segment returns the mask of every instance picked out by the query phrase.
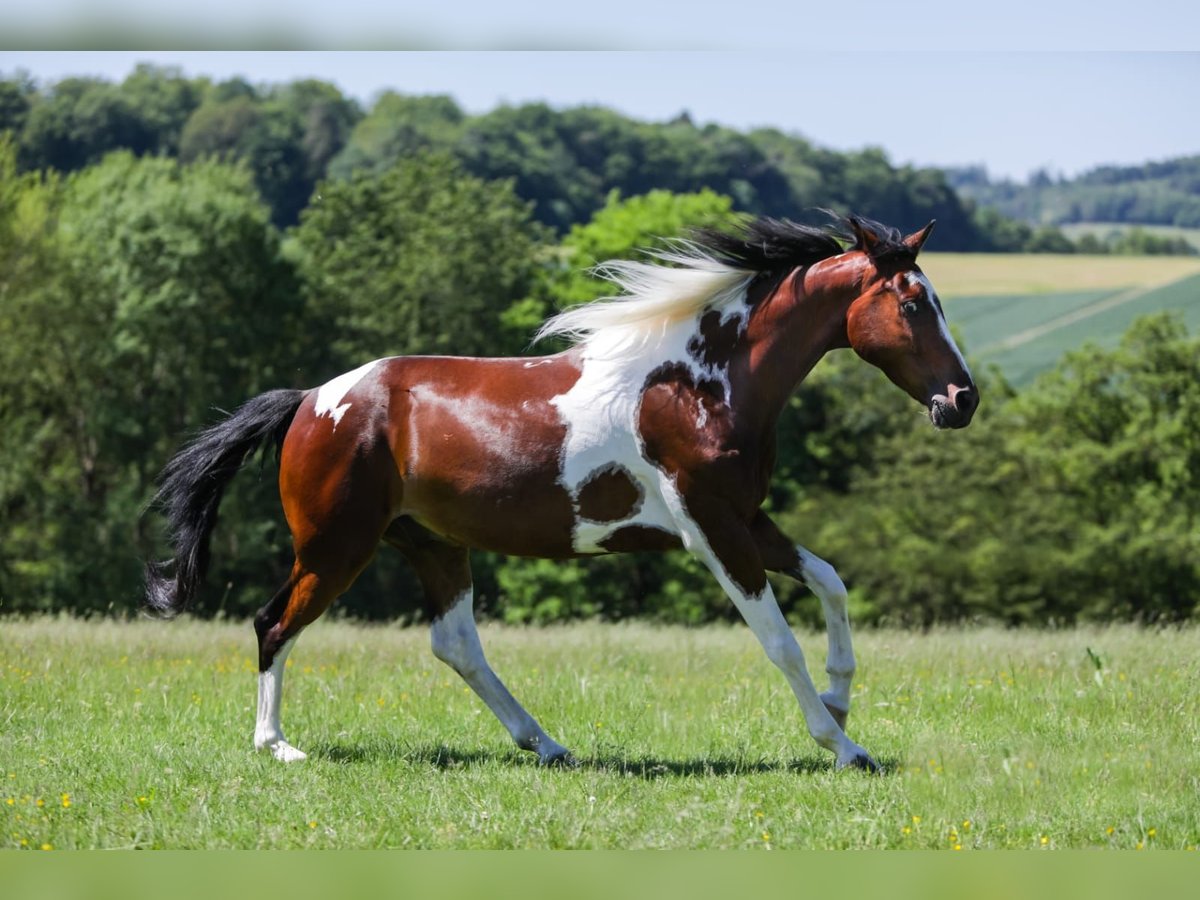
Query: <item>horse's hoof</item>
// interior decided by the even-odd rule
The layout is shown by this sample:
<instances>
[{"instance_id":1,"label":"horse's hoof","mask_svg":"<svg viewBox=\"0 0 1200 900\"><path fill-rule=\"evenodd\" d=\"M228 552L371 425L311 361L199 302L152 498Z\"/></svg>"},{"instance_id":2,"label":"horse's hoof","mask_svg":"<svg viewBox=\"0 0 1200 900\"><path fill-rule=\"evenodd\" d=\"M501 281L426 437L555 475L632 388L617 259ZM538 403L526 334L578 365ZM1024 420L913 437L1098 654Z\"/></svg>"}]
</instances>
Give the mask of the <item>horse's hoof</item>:
<instances>
[{"instance_id":1,"label":"horse's hoof","mask_svg":"<svg viewBox=\"0 0 1200 900\"><path fill-rule=\"evenodd\" d=\"M839 768L851 768L860 769L870 774L882 774L882 768L865 752L860 752L850 760Z\"/></svg>"},{"instance_id":2,"label":"horse's hoof","mask_svg":"<svg viewBox=\"0 0 1200 900\"><path fill-rule=\"evenodd\" d=\"M283 740L280 740L255 748L259 750L269 750L274 758L282 762L288 763L302 761L307 758L307 754L292 746Z\"/></svg>"},{"instance_id":3,"label":"horse's hoof","mask_svg":"<svg viewBox=\"0 0 1200 900\"><path fill-rule=\"evenodd\" d=\"M569 751L564 749L561 753L556 753L539 758L540 764L547 767L566 768L576 768L579 764L575 757Z\"/></svg>"}]
</instances>

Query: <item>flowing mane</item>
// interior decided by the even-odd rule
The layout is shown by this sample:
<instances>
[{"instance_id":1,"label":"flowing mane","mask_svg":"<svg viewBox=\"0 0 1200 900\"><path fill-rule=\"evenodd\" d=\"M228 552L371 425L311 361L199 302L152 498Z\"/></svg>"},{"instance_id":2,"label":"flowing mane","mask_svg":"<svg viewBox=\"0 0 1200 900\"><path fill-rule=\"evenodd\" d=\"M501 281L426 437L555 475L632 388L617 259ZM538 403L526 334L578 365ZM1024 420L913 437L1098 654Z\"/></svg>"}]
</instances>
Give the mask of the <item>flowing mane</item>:
<instances>
[{"instance_id":1,"label":"flowing mane","mask_svg":"<svg viewBox=\"0 0 1200 900\"><path fill-rule=\"evenodd\" d=\"M535 342L555 335L583 345L602 333L619 345L635 346L679 320L690 318L702 310L724 310L740 306L752 281L759 276L783 275L795 267L809 265L861 246L848 228L851 221L877 238L884 247L903 249L897 230L863 218L849 220L834 216L834 223L824 228L768 217L756 219L731 232L709 229L695 230L688 238L672 240L664 251L646 251L653 261L609 260L591 270L617 287L620 293L562 311L545 322L535 336Z\"/></svg>"}]
</instances>

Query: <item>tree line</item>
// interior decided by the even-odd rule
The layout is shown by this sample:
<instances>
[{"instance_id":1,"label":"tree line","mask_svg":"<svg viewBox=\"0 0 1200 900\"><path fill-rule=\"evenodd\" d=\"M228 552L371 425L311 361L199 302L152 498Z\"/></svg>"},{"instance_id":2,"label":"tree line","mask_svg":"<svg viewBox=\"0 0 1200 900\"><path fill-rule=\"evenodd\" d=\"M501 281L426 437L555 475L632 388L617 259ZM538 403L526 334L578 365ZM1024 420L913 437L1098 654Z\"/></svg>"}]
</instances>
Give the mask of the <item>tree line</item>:
<instances>
[{"instance_id":1,"label":"tree line","mask_svg":"<svg viewBox=\"0 0 1200 900\"><path fill-rule=\"evenodd\" d=\"M1007 179L993 180L981 165L947 171L948 181L960 194L997 211L1001 215L1021 221L1048 224L1087 222L1125 223L1200 228L1200 154L1134 166L1101 166L1073 178L1055 177L1043 170L1035 171L1025 183Z\"/></svg>"},{"instance_id":2,"label":"tree line","mask_svg":"<svg viewBox=\"0 0 1200 900\"><path fill-rule=\"evenodd\" d=\"M72 172L23 169L18 142L0 136L0 527L0 612L133 613L139 606L142 555L165 552L157 516L146 508L158 472L184 439L252 395L276 387L312 387L369 359L400 353L521 354L541 318L565 304L588 301L606 290L585 268L695 226L731 224L741 214L736 199L716 191L609 193L589 220L559 233L538 218L536 202L520 196L514 179L485 180L445 148L415 149L390 166L361 166L345 177L319 180L296 225L282 231L249 163L117 151ZM1101 619L1179 620L1192 616L1200 582L1200 345L1170 319L1141 322L1117 351L1082 350L1019 395L996 374L981 373L985 408L966 432L936 434L911 402L853 354L835 353L801 386L782 419L777 474L769 502L772 515L798 540L832 561L847 579L858 620L927 623L982 617L1015 623ZM684 554L616 556L561 564L480 554L474 564L482 613L517 622L638 615L692 623L733 616L732 608L708 575ZM213 569L197 610L203 615L251 615L283 580L292 559L270 459L246 468L232 484L213 543ZM389 619L419 615L418 586L398 556L386 548L337 608L356 617ZM816 603L792 582L776 585L790 616L816 620Z\"/></svg>"},{"instance_id":3,"label":"tree line","mask_svg":"<svg viewBox=\"0 0 1200 900\"><path fill-rule=\"evenodd\" d=\"M599 106L556 109L537 103L501 107L481 115L467 115L450 97L384 93L366 110L332 84L312 79L265 85L187 77L177 68L141 64L120 83L76 76L43 86L23 74L0 78L0 131L14 135L19 170L70 173L96 163L113 150L173 158L188 163L210 158L244 163L278 228L295 226L321 178L343 181L360 172L378 173L417 153L440 152L454 159L465 172L486 181L510 179L518 196L532 204L533 218L561 235L591 219L614 190L627 197L658 189L687 194L706 189L731 198L737 209L750 214L794 217L817 205L856 210L881 220L916 227L933 218L940 222L932 250L994 252L1145 252L1145 243L1111 248L1096 239L1080 248L1050 223L1034 228L1025 223L1027 209L1011 212L995 191L977 204L978 187L935 170L893 165L879 148L843 153L820 148L799 136L764 127L744 132L714 124L697 124L685 113L665 123L640 122ZM1173 246L1152 240L1154 252L1194 252L1188 244Z\"/></svg>"}]
</instances>

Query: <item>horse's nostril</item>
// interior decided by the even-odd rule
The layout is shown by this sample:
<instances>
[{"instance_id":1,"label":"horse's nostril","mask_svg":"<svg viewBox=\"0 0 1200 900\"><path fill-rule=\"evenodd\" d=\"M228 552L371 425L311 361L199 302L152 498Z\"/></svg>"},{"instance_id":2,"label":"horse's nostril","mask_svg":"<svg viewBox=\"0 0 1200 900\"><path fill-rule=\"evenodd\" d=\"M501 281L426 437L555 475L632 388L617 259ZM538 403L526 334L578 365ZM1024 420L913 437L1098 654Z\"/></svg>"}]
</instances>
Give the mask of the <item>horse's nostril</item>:
<instances>
[{"instance_id":1,"label":"horse's nostril","mask_svg":"<svg viewBox=\"0 0 1200 900\"><path fill-rule=\"evenodd\" d=\"M978 403L978 394L970 388L963 388L954 394L954 402L960 427L964 426L970 422Z\"/></svg>"}]
</instances>

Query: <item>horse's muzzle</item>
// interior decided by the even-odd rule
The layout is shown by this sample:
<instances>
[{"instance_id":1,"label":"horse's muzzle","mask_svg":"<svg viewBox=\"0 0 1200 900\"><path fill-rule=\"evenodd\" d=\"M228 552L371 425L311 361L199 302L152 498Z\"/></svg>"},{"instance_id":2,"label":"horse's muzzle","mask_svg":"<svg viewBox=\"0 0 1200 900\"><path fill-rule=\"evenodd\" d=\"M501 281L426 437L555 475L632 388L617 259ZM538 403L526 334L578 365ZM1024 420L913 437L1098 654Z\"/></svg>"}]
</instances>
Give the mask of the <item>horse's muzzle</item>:
<instances>
[{"instance_id":1,"label":"horse's muzzle","mask_svg":"<svg viewBox=\"0 0 1200 900\"><path fill-rule=\"evenodd\" d=\"M929 405L930 418L936 428L943 429L954 429L966 427L971 421L978 406L978 392L974 385L960 388L955 385L949 385L948 395L938 394L933 397Z\"/></svg>"}]
</instances>

